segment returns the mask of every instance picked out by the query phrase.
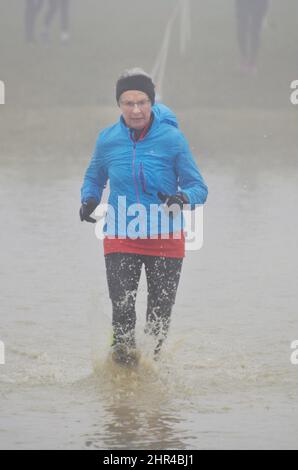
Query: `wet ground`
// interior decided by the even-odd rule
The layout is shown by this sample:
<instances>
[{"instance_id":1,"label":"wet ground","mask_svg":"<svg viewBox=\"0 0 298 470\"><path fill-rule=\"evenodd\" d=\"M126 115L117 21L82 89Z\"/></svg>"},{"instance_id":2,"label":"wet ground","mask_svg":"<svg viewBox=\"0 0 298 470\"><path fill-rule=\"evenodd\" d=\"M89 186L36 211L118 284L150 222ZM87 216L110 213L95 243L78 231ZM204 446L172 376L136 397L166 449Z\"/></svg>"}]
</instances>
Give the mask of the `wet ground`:
<instances>
[{"instance_id":1,"label":"wet ground","mask_svg":"<svg viewBox=\"0 0 298 470\"><path fill-rule=\"evenodd\" d=\"M1 204L1 339L6 344L6 364L0 368L1 400L1 448L199 449L222 448L297 448L297 367L291 364L291 342L298 338L296 309L297 249L297 222L294 216L298 201L295 148L289 145L285 158L276 150L276 117L267 126L272 136L261 147L260 159L255 154L238 157L237 152L219 157L216 151L208 157L201 157L200 167L209 185L210 195L204 211L204 247L198 252L189 252L185 260L169 337L159 364L152 360L152 346L144 336L145 298L144 272L137 303L138 315L138 342L142 362L137 370L127 371L112 364L109 355L111 310L107 294L102 247L94 235L93 226L80 223L78 216L79 190L86 161L68 155L63 161L53 153L37 150L21 161L12 144L10 158L2 159L0 180ZM185 123L193 121L193 110L177 115ZM35 120L33 111L25 125L33 127ZM290 131L294 115L289 114L287 127Z\"/></svg>"}]
</instances>

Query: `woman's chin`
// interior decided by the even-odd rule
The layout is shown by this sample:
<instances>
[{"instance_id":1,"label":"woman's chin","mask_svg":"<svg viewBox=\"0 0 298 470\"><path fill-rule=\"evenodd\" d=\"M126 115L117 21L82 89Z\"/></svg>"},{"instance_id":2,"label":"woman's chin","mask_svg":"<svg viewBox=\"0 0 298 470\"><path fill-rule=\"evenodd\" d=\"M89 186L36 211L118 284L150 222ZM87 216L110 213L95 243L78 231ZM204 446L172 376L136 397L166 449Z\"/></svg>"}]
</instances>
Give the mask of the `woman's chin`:
<instances>
[{"instance_id":1,"label":"woman's chin","mask_svg":"<svg viewBox=\"0 0 298 470\"><path fill-rule=\"evenodd\" d=\"M132 120L130 124L131 124L130 128L131 127L135 129L141 129L145 127L145 120L143 119L139 120Z\"/></svg>"}]
</instances>

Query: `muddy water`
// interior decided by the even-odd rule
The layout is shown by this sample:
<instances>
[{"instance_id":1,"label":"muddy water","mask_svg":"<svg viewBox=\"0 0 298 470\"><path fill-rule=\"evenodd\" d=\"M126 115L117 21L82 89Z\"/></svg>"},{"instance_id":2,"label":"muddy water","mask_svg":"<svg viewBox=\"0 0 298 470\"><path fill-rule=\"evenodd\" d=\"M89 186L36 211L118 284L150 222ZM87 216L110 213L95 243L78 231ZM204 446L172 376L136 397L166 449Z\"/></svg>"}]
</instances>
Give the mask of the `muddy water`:
<instances>
[{"instance_id":1,"label":"muddy water","mask_svg":"<svg viewBox=\"0 0 298 470\"><path fill-rule=\"evenodd\" d=\"M183 266L183 273L173 316L170 335L159 363L152 361L152 346L143 335L146 295L143 272L137 303L138 318L137 336L141 357L140 367L132 371L123 370L112 363L109 357L111 310L107 294L102 247L90 225L80 223L78 218L79 192L84 165L68 158L67 167L54 154L33 155L21 163L17 156L2 160L0 182L1 210L1 333L0 338L5 344L5 365L0 366L1 415L0 448L199 449L226 448L297 448L298 417L297 402L298 367L290 364L291 342L298 338L297 313L297 221L295 217L298 202L297 170L281 165L254 165L250 172L243 172L239 166L206 164L203 173L209 185L210 195L204 214L204 246L200 251L188 253Z\"/></svg>"}]
</instances>

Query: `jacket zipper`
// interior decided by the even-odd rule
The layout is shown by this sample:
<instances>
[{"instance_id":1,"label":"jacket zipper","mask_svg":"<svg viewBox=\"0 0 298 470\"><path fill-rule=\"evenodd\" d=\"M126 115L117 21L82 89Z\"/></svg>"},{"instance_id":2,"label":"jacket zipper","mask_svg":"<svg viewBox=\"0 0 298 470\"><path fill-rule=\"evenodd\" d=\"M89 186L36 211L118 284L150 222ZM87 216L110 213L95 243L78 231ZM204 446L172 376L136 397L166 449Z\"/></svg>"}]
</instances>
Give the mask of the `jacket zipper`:
<instances>
[{"instance_id":1,"label":"jacket zipper","mask_svg":"<svg viewBox=\"0 0 298 470\"><path fill-rule=\"evenodd\" d=\"M140 199L138 187L137 183L135 167L136 155L136 143L133 139L130 133L130 137L133 143L133 155L132 168L133 178L135 186L137 201L140 205Z\"/></svg>"},{"instance_id":2,"label":"jacket zipper","mask_svg":"<svg viewBox=\"0 0 298 470\"><path fill-rule=\"evenodd\" d=\"M139 171L139 180L141 183L142 189L144 194L151 196L154 194L147 192L146 185L146 180L143 168L143 164L141 161Z\"/></svg>"}]
</instances>

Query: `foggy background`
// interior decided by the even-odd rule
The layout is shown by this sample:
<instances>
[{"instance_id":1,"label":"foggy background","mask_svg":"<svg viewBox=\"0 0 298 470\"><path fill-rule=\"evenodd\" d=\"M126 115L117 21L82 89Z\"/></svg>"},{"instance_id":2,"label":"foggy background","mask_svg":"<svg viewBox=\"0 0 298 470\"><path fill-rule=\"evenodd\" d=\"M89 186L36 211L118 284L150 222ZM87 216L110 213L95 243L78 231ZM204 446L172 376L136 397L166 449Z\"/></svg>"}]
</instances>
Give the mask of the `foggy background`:
<instances>
[{"instance_id":1,"label":"foggy background","mask_svg":"<svg viewBox=\"0 0 298 470\"><path fill-rule=\"evenodd\" d=\"M44 10L36 20L36 42L25 41L24 15L25 0L0 0L0 79L5 83L6 103L0 106L0 193L1 199L0 338L5 344L5 365L0 365L1 421L0 448L297 448L297 366L290 363L292 341L298 338L297 307L297 137L298 107L290 103L291 82L298 79L298 4L296 0L272 0L265 20L256 74L241 71L234 0L190 0L190 36L182 54L179 15L173 22L163 80L162 102L174 110L210 190L204 213L204 247L197 253L187 253L165 357L159 368L149 362L139 376L128 378L104 362L109 348L110 308L105 278L103 253L91 227L79 221L80 187L99 130L120 118L115 98L115 83L123 69L139 66L151 73L163 43L167 26L178 0L70 0L69 40L61 43L59 17L54 18L47 43L42 37ZM146 300L145 287L141 284L138 322L142 325ZM97 374L93 372L93 355L97 357Z\"/></svg>"},{"instance_id":2,"label":"foggy background","mask_svg":"<svg viewBox=\"0 0 298 470\"><path fill-rule=\"evenodd\" d=\"M36 20L36 44L25 43L24 13L25 1L15 0L8 2L1 0L0 33L0 63L1 79L6 84L6 105L1 108L1 129L2 159L17 155L26 159L33 149L41 155L50 152L61 157L62 166L69 157L83 158L91 153L98 130L119 118L115 100L115 82L123 69L137 65L150 72L153 68L164 38L167 23L177 4L175 0L121 2L117 0L107 2L99 0L70 0L70 40L66 45L60 42L59 17L54 18L50 33L51 41L45 45L41 38L45 8ZM297 22L298 4L293 0L272 0L266 17L258 63L258 76L243 75L239 70L240 57L236 31L235 2L231 0L209 0L190 1L191 17L191 40L187 42L184 55L180 53L180 27L178 18L173 24L163 82L163 101L178 113L182 129L191 140L191 147L204 156L201 165L234 161L247 165L245 158L260 160L255 151L268 153L268 157L292 164L294 159L290 147L297 113L290 101L290 84L297 76Z\"/></svg>"}]
</instances>

